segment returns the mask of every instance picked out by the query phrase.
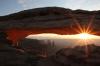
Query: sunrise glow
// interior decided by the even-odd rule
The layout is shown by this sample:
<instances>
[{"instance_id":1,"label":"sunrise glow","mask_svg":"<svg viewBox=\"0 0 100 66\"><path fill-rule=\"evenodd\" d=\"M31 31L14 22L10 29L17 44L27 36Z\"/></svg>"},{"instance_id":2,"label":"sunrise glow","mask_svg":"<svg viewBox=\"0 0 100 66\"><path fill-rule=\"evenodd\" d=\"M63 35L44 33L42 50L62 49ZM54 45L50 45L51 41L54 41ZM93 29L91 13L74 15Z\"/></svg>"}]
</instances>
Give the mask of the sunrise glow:
<instances>
[{"instance_id":1,"label":"sunrise glow","mask_svg":"<svg viewBox=\"0 0 100 66\"><path fill-rule=\"evenodd\" d=\"M81 39L90 39L94 38L94 36L87 33L80 33L82 34L78 34L78 37Z\"/></svg>"}]
</instances>

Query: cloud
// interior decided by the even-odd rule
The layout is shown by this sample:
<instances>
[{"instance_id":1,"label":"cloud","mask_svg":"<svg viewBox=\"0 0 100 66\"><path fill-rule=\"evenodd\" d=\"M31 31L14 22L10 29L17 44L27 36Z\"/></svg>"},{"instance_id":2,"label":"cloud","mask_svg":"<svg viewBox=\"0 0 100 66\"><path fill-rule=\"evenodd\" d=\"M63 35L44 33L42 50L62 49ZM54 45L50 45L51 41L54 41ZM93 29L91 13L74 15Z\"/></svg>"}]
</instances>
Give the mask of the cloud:
<instances>
[{"instance_id":1,"label":"cloud","mask_svg":"<svg viewBox=\"0 0 100 66\"><path fill-rule=\"evenodd\" d=\"M33 0L17 0L19 4L21 4L24 9L28 8L28 3Z\"/></svg>"}]
</instances>

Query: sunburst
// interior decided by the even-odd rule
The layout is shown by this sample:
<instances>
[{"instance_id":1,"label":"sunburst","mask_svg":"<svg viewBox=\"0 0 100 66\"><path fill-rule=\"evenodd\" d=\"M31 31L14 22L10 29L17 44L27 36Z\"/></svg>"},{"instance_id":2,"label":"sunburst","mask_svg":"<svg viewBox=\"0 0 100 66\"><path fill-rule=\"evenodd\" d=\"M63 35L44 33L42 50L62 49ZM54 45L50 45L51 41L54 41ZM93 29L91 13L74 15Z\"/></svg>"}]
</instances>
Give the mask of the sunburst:
<instances>
[{"instance_id":1,"label":"sunburst","mask_svg":"<svg viewBox=\"0 0 100 66\"><path fill-rule=\"evenodd\" d=\"M85 21L84 24L80 24L82 23L74 16L75 14L74 15L71 11L69 15L72 17L72 18L77 28L74 28L75 31L79 33L80 34L76 36L79 37L81 40L82 38L82 40L84 44L85 45L86 45L85 49L86 55L87 58L89 55L89 51L87 45L87 40L92 38L93 37L89 34L95 34L97 32L93 32L93 24L95 17L95 15L96 13L93 14L87 23Z\"/></svg>"}]
</instances>

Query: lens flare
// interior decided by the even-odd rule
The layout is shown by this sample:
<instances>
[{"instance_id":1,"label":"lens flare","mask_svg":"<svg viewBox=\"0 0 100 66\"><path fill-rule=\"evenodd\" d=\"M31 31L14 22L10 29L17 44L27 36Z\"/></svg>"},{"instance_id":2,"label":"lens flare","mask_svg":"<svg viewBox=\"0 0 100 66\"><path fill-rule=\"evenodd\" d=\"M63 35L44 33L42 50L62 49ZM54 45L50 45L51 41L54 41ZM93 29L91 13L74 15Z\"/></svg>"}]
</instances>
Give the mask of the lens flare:
<instances>
[{"instance_id":1,"label":"lens flare","mask_svg":"<svg viewBox=\"0 0 100 66\"><path fill-rule=\"evenodd\" d=\"M95 38L94 37L94 36L87 33L80 33L82 34L78 34L78 38L81 39L86 39L84 40L89 39Z\"/></svg>"}]
</instances>

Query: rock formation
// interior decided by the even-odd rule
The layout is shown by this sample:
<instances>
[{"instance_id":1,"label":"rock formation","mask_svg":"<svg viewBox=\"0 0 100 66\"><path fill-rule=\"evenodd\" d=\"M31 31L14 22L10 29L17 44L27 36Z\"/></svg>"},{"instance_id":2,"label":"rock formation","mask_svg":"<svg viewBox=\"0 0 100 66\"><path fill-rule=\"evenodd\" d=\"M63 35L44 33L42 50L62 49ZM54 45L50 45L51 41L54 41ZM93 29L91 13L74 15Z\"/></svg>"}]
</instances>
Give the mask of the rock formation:
<instances>
[{"instance_id":1,"label":"rock formation","mask_svg":"<svg viewBox=\"0 0 100 66\"><path fill-rule=\"evenodd\" d=\"M88 57L85 50L86 48L86 46L79 46L72 48L68 48L62 49L56 53L56 55L50 57L45 60L40 61L38 65L41 66L48 66L46 65L51 66L99 66L100 64L100 54L99 56L100 52L100 46L92 45L87 45L88 49Z\"/></svg>"},{"instance_id":2,"label":"rock formation","mask_svg":"<svg viewBox=\"0 0 100 66\"><path fill-rule=\"evenodd\" d=\"M67 9L59 7L45 7L43 8L38 8L27 10L26 10L16 13L4 16L0 16L0 28L1 30L5 30L13 41L14 42L15 42L26 36L30 34L46 33L50 33L65 34L75 34L81 32L81 28L82 30L87 32L87 31L94 34L95 33L97 34L95 35L100 35L100 27L99 29L100 23L100 11L91 11L79 10L75 10Z\"/></svg>"}]
</instances>

